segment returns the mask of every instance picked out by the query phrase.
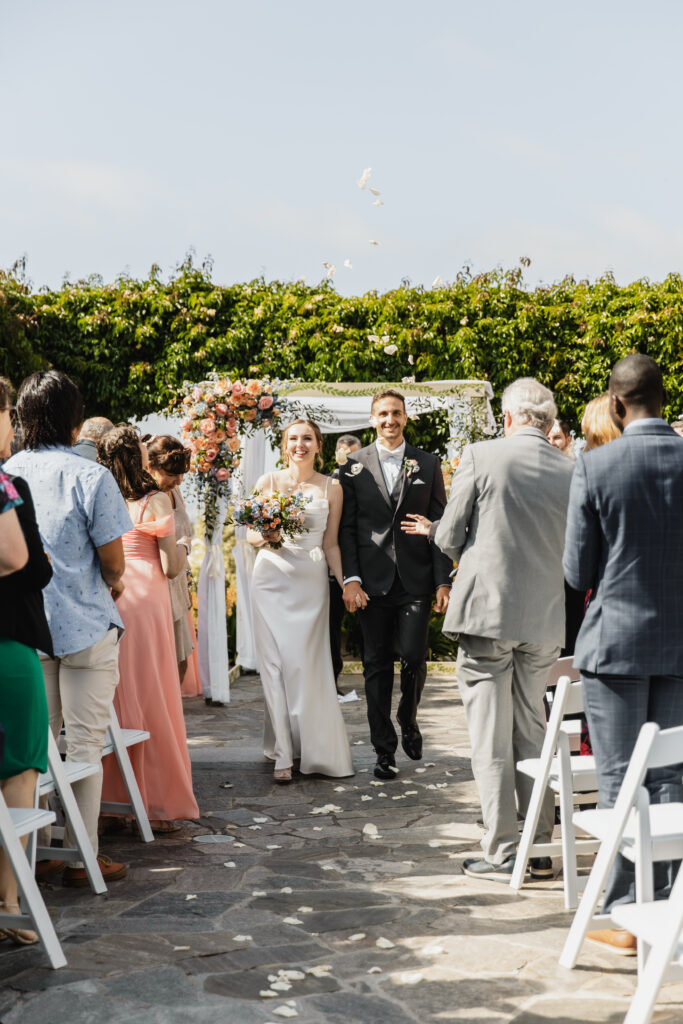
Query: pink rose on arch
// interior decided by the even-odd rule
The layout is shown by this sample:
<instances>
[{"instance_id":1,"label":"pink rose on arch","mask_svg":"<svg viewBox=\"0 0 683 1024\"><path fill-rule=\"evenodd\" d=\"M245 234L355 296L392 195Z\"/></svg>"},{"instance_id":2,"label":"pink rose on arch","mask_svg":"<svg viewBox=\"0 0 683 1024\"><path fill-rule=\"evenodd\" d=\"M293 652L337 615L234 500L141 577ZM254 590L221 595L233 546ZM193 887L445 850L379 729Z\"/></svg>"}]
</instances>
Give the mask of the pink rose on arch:
<instances>
[{"instance_id":1,"label":"pink rose on arch","mask_svg":"<svg viewBox=\"0 0 683 1024\"><path fill-rule=\"evenodd\" d=\"M235 453L239 451L241 447L241 441L238 436L234 436L227 439L227 448L231 453Z\"/></svg>"},{"instance_id":2,"label":"pink rose on arch","mask_svg":"<svg viewBox=\"0 0 683 1024\"><path fill-rule=\"evenodd\" d=\"M232 391L233 396L240 395L244 394L244 385L239 381L233 382Z\"/></svg>"},{"instance_id":3,"label":"pink rose on arch","mask_svg":"<svg viewBox=\"0 0 683 1024\"><path fill-rule=\"evenodd\" d=\"M228 407L227 404L221 402L216 404L215 409L218 414L222 416L226 415L228 411Z\"/></svg>"},{"instance_id":4,"label":"pink rose on arch","mask_svg":"<svg viewBox=\"0 0 683 1024\"><path fill-rule=\"evenodd\" d=\"M205 458L209 461L214 461L218 455L218 449L214 447L208 447L205 452Z\"/></svg>"},{"instance_id":5,"label":"pink rose on arch","mask_svg":"<svg viewBox=\"0 0 683 1024\"><path fill-rule=\"evenodd\" d=\"M219 482L223 482L229 479L230 475L230 471L224 467L220 467L216 472L216 478Z\"/></svg>"},{"instance_id":6,"label":"pink rose on arch","mask_svg":"<svg viewBox=\"0 0 683 1024\"><path fill-rule=\"evenodd\" d=\"M214 433L212 436L212 440L219 443L225 440L227 435L224 430L219 428Z\"/></svg>"},{"instance_id":7,"label":"pink rose on arch","mask_svg":"<svg viewBox=\"0 0 683 1024\"><path fill-rule=\"evenodd\" d=\"M206 418L200 422L199 429L204 435L208 436L214 433L216 429L216 425L214 420L210 418Z\"/></svg>"},{"instance_id":8,"label":"pink rose on arch","mask_svg":"<svg viewBox=\"0 0 683 1024\"><path fill-rule=\"evenodd\" d=\"M226 422L226 427L228 434L233 435L235 434L238 428L238 422L236 418L231 418Z\"/></svg>"},{"instance_id":9,"label":"pink rose on arch","mask_svg":"<svg viewBox=\"0 0 683 1024\"><path fill-rule=\"evenodd\" d=\"M187 417L183 419L181 426L182 426L183 430L188 431L192 428L192 422L191 418Z\"/></svg>"},{"instance_id":10,"label":"pink rose on arch","mask_svg":"<svg viewBox=\"0 0 683 1024\"><path fill-rule=\"evenodd\" d=\"M199 401L203 395L202 389L198 387L194 387L192 390L192 397L195 401Z\"/></svg>"},{"instance_id":11,"label":"pink rose on arch","mask_svg":"<svg viewBox=\"0 0 683 1024\"><path fill-rule=\"evenodd\" d=\"M258 405L259 409L264 410L270 408L273 404L273 400L272 396L264 395L259 401Z\"/></svg>"}]
</instances>

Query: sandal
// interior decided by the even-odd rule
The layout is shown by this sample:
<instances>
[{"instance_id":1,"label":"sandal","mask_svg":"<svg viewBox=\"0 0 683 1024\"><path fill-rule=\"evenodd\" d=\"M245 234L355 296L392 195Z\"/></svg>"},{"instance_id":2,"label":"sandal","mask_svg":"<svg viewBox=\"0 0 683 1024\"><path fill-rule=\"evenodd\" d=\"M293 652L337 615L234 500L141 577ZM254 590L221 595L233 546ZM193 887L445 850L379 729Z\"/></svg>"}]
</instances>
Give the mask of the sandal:
<instances>
[{"instance_id":1,"label":"sandal","mask_svg":"<svg viewBox=\"0 0 683 1024\"><path fill-rule=\"evenodd\" d=\"M0 930L0 940L8 939L18 946L27 946L39 943L39 937L37 933L31 930L25 929L5 928ZM0 903L0 908L4 908L9 912L21 912L20 904L8 904Z\"/></svg>"},{"instance_id":2,"label":"sandal","mask_svg":"<svg viewBox=\"0 0 683 1024\"><path fill-rule=\"evenodd\" d=\"M287 768L285 769L275 769L274 774L274 781L281 783L287 783L292 781L292 768Z\"/></svg>"},{"instance_id":3,"label":"sandal","mask_svg":"<svg viewBox=\"0 0 683 1024\"><path fill-rule=\"evenodd\" d=\"M166 834L181 832L181 825L173 821L165 820L151 820L150 825L152 831L161 834Z\"/></svg>"}]
</instances>

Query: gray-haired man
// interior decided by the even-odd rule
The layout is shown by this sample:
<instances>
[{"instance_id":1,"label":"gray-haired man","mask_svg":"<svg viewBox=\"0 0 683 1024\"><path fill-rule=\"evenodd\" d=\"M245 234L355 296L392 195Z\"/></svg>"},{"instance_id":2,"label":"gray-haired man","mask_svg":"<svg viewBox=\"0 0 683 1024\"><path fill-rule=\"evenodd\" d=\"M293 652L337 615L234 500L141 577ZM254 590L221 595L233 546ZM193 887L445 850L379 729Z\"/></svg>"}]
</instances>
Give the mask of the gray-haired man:
<instances>
[{"instance_id":1,"label":"gray-haired man","mask_svg":"<svg viewBox=\"0 0 683 1024\"><path fill-rule=\"evenodd\" d=\"M514 770L517 760L539 756L545 733L543 699L549 672L564 642L565 619L562 559L567 506L573 462L549 443L546 434L557 415L552 393L537 381L525 377L508 386L502 397L505 437L473 444L466 448L452 482L449 502L436 532L435 543L459 564L443 629L459 638L457 676L471 739L473 771L480 797L486 834L481 842L485 857L465 860L462 870L474 876L510 880L518 839L517 810L526 813L532 783ZM539 842L549 841L554 821L554 801L549 794L542 808L537 837ZM553 875L549 857L530 861L531 874L537 878Z\"/></svg>"}]
</instances>

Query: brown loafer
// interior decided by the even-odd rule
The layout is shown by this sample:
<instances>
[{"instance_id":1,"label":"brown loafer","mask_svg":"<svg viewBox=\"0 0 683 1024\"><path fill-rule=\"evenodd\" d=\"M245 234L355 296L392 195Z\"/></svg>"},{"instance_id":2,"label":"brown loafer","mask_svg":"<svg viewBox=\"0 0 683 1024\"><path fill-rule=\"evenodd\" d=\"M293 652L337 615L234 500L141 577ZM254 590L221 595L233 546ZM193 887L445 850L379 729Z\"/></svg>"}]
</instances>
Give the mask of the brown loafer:
<instances>
[{"instance_id":1,"label":"brown loafer","mask_svg":"<svg viewBox=\"0 0 683 1024\"><path fill-rule=\"evenodd\" d=\"M627 956L631 956L637 954L637 941L634 935L625 930L617 929L605 929L603 930L588 932L586 938L607 948L620 955Z\"/></svg>"},{"instance_id":2,"label":"brown loafer","mask_svg":"<svg viewBox=\"0 0 683 1024\"><path fill-rule=\"evenodd\" d=\"M126 876L127 872L127 867L124 863L115 862L109 857L105 855L98 855L97 859L105 882L108 882L120 879ZM66 867L62 876L63 885L70 887L86 887L90 885L87 874L84 868L80 868Z\"/></svg>"},{"instance_id":3,"label":"brown loafer","mask_svg":"<svg viewBox=\"0 0 683 1024\"><path fill-rule=\"evenodd\" d=\"M35 876L37 880L44 880L62 873L66 867L66 862L54 858L49 860L41 860L36 863L35 872Z\"/></svg>"}]
</instances>

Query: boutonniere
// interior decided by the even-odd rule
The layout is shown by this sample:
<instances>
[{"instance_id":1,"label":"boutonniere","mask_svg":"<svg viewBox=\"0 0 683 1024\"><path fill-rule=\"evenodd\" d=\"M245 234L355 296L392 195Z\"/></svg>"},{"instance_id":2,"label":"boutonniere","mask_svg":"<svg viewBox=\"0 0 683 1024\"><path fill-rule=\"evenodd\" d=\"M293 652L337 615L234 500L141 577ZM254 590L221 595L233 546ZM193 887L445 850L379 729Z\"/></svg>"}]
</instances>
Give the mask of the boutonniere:
<instances>
[{"instance_id":1,"label":"boutonniere","mask_svg":"<svg viewBox=\"0 0 683 1024\"><path fill-rule=\"evenodd\" d=\"M349 471L352 475L356 475L360 473L363 469L363 465L358 462L353 462L351 466Z\"/></svg>"},{"instance_id":2,"label":"boutonniere","mask_svg":"<svg viewBox=\"0 0 683 1024\"><path fill-rule=\"evenodd\" d=\"M408 477L418 473L420 470L419 462L415 459L404 458L403 463L403 467Z\"/></svg>"}]
</instances>

